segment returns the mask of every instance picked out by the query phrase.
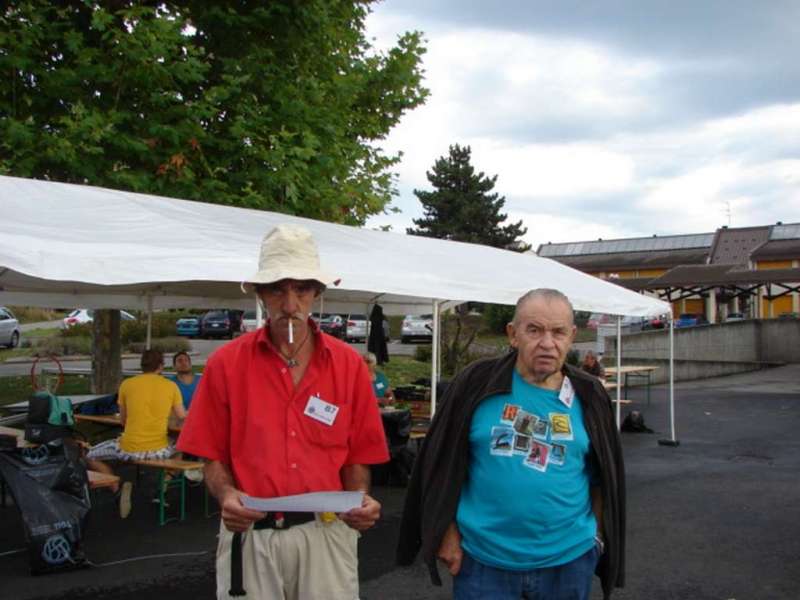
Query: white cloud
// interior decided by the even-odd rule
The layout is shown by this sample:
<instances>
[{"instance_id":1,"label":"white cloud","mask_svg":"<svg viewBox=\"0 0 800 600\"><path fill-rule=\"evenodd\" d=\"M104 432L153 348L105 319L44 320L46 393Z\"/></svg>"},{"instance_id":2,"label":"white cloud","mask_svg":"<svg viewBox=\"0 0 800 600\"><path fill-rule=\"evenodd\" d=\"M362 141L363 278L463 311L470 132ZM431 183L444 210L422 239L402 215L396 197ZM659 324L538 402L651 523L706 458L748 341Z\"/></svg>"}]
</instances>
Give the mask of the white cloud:
<instances>
[{"instance_id":1,"label":"white cloud","mask_svg":"<svg viewBox=\"0 0 800 600\"><path fill-rule=\"evenodd\" d=\"M394 203L404 214L373 217L368 225L392 224L395 231L401 231L423 213L411 190L415 188L430 189L425 174L453 143L472 146L474 168L499 177L495 191L506 197L510 222L522 218L529 230L525 240L534 243L706 231L726 224L729 207L734 227L800 220L800 97L729 113L726 94L741 94L743 89L697 89L698 70L736 72L736 55L683 57L623 54L620 48L564 31L562 35L458 27L446 21L415 22L413 17L395 15L379 6L367 24L384 48L403 30L423 28L428 40L424 63L431 96L426 105L407 115L385 143L386 150L405 152L398 169L400 196ZM707 92L706 105L695 111L680 102L702 102ZM676 119L673 115L683 113L697 117Z\"/></svg>"}]
</instances>

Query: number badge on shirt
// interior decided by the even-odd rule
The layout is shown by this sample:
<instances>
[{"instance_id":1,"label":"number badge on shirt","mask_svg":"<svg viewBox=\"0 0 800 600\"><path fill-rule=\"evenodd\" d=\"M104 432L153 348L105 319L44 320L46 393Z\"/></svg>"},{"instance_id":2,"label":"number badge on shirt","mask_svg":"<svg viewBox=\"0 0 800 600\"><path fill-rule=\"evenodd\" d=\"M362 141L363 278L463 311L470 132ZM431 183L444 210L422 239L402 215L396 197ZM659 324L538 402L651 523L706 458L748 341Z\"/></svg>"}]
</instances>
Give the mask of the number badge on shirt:
<instances>
[{"instance_id":1,"label":"number badge on shirt","mask_svg":"<svg viewBox=\"0 0 800 600\"><path fill-rule=\"evenodd\" d=\"M340 407L323 400L317 396L310 396L304 411L305 415L326 425L330 426L334 423Z\"/></svg>"}]
</instances>

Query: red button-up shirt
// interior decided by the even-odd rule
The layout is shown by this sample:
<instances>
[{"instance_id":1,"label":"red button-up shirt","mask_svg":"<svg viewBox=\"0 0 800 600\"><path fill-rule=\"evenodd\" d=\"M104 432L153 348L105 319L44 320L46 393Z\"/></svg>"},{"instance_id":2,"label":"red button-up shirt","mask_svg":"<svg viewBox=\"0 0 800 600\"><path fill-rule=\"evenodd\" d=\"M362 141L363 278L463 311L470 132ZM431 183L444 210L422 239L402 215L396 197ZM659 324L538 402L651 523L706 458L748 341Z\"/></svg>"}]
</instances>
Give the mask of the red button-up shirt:
<instances>
[{"instance_id":1,"label":"red button-up shirt","mask_svg":"<svg viewBox=\"0 0 800 600\"><path fill-rule=\"evenodd\" d=\"M230 467L238 488L251 496L272 497L318 491L337 491L342 489L340 470L344 465L381 463L390 460L378 406L375 401L367 368L360 355L344 343L319 331L313 321L309 321L316 343L315 350L303 378L295 388L289 368L270 342L266 328L245 335L221 347L208 360L177 444L181 451L224 463ZM334 423L327 425L303 414L312 395L339 408Z\"/></svg>"}]
</instances>

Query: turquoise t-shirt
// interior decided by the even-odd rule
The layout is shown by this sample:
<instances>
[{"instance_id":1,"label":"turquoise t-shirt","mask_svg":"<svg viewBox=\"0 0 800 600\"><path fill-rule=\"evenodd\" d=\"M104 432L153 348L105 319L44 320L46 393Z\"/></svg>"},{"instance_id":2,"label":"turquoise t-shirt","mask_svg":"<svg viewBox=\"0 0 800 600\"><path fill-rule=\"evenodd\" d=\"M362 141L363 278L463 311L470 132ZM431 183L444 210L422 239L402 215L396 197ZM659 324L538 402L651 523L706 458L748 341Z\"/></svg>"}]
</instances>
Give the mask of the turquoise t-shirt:
<instances>
[{"instance_id":1,"label":"turquoise t-shirt","mask_svg":"<svg viewBox=\"0 0 800 600\"><path fill-rule=\"evenodd\" d=\"M471 421L469 471L460 498L457 514L457 524L462 537L462 548L481 563L508 570L526 570L556 566L572 561L593 547L597 526L591 507L590 486L591 473L590 442L584 427L581 403L576 395L568 405L559 398L559 393L529 384L515 370L511 393L489 397L478 406Z\"/></svg>"},{"instance_id":2,"label":"turquoise t-shirt","mask_svg":"<svg viewBox=\"0 0 800 600\"><path fill-rule=\"evenodd\" d=\"M191 384L186 384L180 381L176 375L168 375L166 378L176 383L181 393L184 407L187 411L190 407L191 401L196 388L199 383L201 376L196 374L195 374Z\"/></svg>"},{"instance_id":3,"label":"turquoise t-shirt","mask_svg":"<svg viewBox=\"0 0 800 600\"><path fill-rule=\"evenodd\" d=\"M386 391L389 387L389 382L387 378L383 372L376 371L376 376L373 382L373 390L376 398L380 399L384 398Z\"/></svg>"}]
</instances>

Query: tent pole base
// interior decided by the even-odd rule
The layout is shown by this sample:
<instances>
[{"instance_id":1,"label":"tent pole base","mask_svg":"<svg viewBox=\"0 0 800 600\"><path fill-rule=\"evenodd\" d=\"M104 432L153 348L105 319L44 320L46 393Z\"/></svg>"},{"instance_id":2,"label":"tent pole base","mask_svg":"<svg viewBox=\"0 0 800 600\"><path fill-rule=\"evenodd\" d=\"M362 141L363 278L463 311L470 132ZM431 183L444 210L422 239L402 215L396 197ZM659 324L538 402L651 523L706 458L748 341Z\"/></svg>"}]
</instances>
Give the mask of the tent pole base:
<instances>
[{"instance_id":1,"label":"tent pole base","mask_svg":"<svg viewBox=\"0 0 800 600\"><path fill-rule=\"evenodd\" d=\"M679 446L680 444L679 440L665 439L662 439L658 440L658 445L662 446L666 446L675 447Z\"/></svg>"}]
</instances>

